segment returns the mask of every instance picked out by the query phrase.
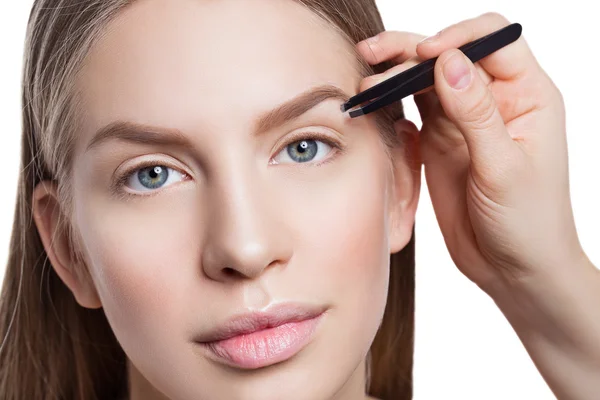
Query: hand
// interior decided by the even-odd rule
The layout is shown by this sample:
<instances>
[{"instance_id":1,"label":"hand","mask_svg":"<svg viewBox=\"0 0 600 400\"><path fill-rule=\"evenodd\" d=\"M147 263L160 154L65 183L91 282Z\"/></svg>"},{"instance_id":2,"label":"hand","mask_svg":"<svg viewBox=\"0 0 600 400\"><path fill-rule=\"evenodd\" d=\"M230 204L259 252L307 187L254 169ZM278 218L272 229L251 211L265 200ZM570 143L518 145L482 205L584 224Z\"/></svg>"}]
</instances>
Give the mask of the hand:
<instances>
[{"instance_id":1,"label":"hand","mask_svg":"<svg viewBox=\"0 0 600 400\"><path fill-rule=\"evenodd\" d=\"M490 13L449 26L431 40L417 43L420 34L392 31L381 32L374 46L370 48L364 40L356 46L370 65L393 59L399 64L384 73L365 78L361 84L361 91L422 61L439 56L435 66L435 86L414 96L423 123L419 135L420 151L432 203L449 252L458 269L487 293L526 281L533 276L566 269L584 257L576 232L569 192L565 113L562 95L538 63L523 37L478 62L476 66L456 48L510 24L501 14ZM409 121L398 121L398 130L411 131Z\"/></svg>"}]
</instances>

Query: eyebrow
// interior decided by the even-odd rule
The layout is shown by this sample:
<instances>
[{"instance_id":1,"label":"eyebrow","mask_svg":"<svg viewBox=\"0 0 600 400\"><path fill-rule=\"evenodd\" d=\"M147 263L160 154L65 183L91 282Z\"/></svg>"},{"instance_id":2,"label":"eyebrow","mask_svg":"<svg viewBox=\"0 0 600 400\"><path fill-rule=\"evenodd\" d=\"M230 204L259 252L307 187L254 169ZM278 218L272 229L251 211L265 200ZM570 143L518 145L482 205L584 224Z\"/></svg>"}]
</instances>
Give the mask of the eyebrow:
<instances>
[{"instance_id":1,"label":"eyebrow","mask_svg":"<svg viewBox=\"0 0 600 400\"><path fill-rule=\"evenodd\" d=\"M259 116L254 125L253 136L273 129L299 117L326 100L334 99L346 102L352 97L341 89L333 85L326 84L312 88L302 93ZM106 141L113 139L120 139L132 143L156 145L177 145L183 147L191 147L190 141L180 130L153 126L127 121L115 121L98 130L87 146L86 152Z\"/></svg>"}]
</instances>

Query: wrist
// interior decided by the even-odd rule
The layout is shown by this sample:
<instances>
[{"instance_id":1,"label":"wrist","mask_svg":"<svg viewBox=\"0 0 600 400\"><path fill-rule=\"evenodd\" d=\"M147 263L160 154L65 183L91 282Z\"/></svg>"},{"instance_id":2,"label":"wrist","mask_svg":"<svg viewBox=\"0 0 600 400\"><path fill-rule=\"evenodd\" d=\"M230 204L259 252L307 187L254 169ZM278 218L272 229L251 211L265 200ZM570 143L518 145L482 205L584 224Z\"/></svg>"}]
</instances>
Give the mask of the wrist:
<instances>
[{"instance_id":1,"label":"wrist","mask_svg":"<svg viewBox=\"0 0 600 400\"><path fill-rule=\"evenodd\" d=\"M511 306L512 301L520 297L543 300L548 299L548 295L552 296L552 293L548 293L548 288L556 286L560 289L565 289L568 285L596 275L600 277L600 272L594 267L581 246L570 245L572 246L561 246L563 250L543 252L535 257L531 254L525 257L521 263L503 267L502 269L505 273L498 274L497 279L492 280L482 289L501 307Z\"/></svg>"},{"instance_id":2,"label":"wrist","mask_svg":"<svg viewBox=\"0 0 600 400\"><path fill-rule=\"evenodd\" d=\"M508 283L498 284L488 293L498 306L522 340L538 339L578 352L587 352L592 351L600 357L600 344L598 340L600 333L600 312L596 306L600 301L600 271L596 269L584 252L566 265L557 267L539 268L538 272Z\"/></svg>"}]
</instances>

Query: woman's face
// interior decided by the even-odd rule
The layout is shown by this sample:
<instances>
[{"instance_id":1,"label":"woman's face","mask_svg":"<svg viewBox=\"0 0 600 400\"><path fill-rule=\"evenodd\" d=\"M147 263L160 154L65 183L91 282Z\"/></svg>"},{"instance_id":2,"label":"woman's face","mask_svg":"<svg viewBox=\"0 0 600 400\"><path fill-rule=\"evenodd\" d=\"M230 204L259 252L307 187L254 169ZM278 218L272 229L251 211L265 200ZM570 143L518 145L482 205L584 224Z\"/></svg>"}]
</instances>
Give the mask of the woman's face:
<instances>
[{"instance_id":1,"label":"woman's face","mask_svg":"<svg viewBox=\"0 0 600 400\"><path fill-rule=\"evenodd\" d=\"M344 98L357 93L360 81L348 44L311 12L292 1L199 1L139 0L112 21L103 37L92 49L77 82L86 112L84 127L77 138L74 165L74 222L92 280L89 282L112 327L130 362L131 391L134 399L351 399L364 397L364 359L382 319L386 301L390 253L403 247L409 239L414 215L402 208L414 194L398 162L391 164L371 116L351 119L339 110ZM213 352L196 341L210 338L215 329L239 314L264 310L283 302L324 314L271 337L266 333L234 339ZM288 340L293 350L282 349Z\"/></svg>"}]
</instances>

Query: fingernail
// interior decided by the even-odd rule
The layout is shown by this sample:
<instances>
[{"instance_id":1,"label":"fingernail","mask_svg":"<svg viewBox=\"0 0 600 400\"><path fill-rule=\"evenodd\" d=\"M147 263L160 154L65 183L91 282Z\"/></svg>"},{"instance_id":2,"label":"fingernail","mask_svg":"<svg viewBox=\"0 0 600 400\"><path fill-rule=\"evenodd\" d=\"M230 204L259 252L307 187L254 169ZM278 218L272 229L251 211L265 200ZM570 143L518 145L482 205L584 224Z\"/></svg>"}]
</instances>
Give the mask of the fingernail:
<instances>
[{"instance_id":1,"label":"fingernail","mask_svg":"<svg viewBox=\"0 0 600 400\"><path fill-rule=\"evenodd\" d=\"M376 76L374 74L372 77L372 81L376 84L380 83L386 79L388 78L383 74L381 74Z\"/></svg>"},{"instance_id":2,"label":"fingernail","mask_svg":"<svg viewBox=\"0 0 600 400\"><path fill-rule=\"evenodd\" d=\"M461 90L468 86L471 80L471 72L467 63L466 62L466 58L462 52L456 52L444 63L443 72L444 77L450 86L456 90Z\"/></svg>"},{"instance_id":3,"label":"fingernail","mask_svg":"<svg viewBox=\"0 0 600 400\"><path fill-rule=\"evenodd\" d=\"M419 43L432 42L438 39L440 36L442 32L443 31L440 31L434 35L427 37L421 40Z\"/></svg>"},{"instance_id":4,"label":"fingernail","mask_svg":"<svg viewBox=\"0 0 600 400\"><path fill-rule=\"evenodd\" d=\"M371 37L365 40L368 45L371 46L379 41L379 34L376 35Z\"/></svg>"}]
</instances>

